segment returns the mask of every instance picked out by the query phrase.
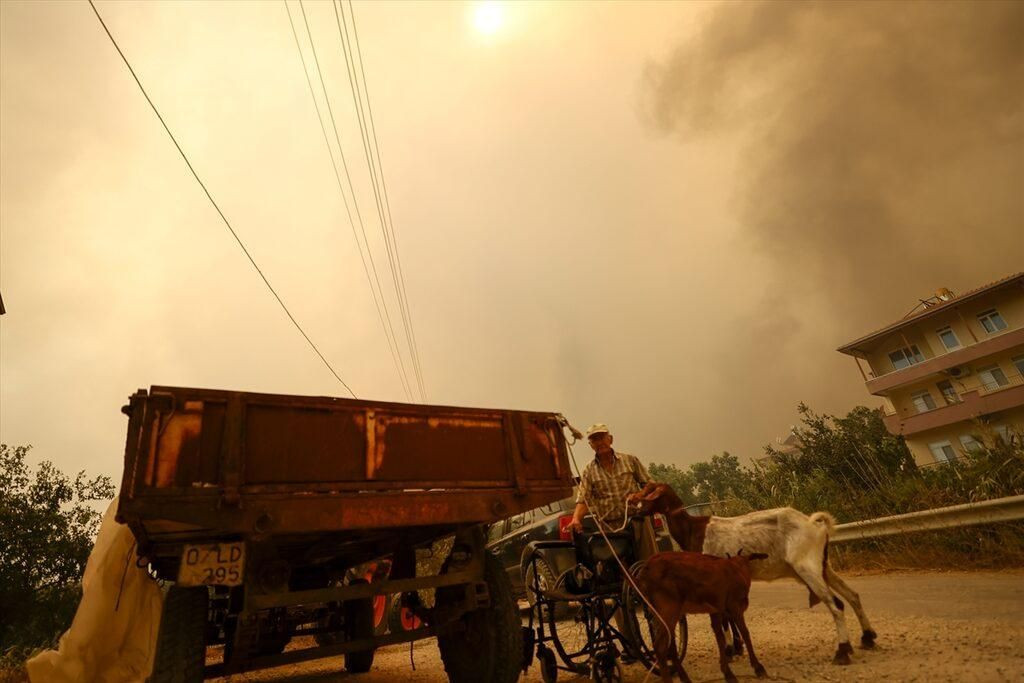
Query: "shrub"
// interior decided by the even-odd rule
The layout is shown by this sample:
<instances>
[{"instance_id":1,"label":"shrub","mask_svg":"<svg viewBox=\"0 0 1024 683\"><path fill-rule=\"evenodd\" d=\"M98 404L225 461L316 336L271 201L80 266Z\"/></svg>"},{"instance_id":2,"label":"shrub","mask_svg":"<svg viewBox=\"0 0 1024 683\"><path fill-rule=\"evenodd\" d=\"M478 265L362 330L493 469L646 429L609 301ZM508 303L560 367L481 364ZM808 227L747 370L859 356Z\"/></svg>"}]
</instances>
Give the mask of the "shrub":
<instances>
[{"instance_id":1,"label":"shrub","mask_svg":"<svg viewBox=\"0 0 1024 683\"><path fill-rule=\"evenodd\" d=\"M765 464L743 469L736 458L725 452L684 471L667 465L651 465L650 471L655 480L664 473L686 503L695 500L710 502L715 514L734 515L754 510L790 506L808 513L825 509L843 523L1024 493L1024 447L1019 433L1004 440L987 433L984 424L978 425L982 446L945 465L917 467L902 438L887 433L879 412L860 405L843 417L818 414L800 404L801 424L793 429L800 448L784 453L766 445L765 452L771 457ZM1024 524L1016 523L914 534L836 545L836 565L921 566L1009 566L1024 559Z\"/></svg>"},{"instance_id":2,"label":"shrub","mask_svg":"<svg viewBox=\"0 0 1024 683\"><path fill-rule=\"evenodd\" d=\"M25 462L31 447L0 444L0 615L0 650L7 660L20 658L32 650L51 646L71 622L81 594L80 581L102 516L88 503L112 498L115 490L108 476L89 478L81 471L72 480L49 462L42 462L33 472Z\"/></svg>"}]
</instances>

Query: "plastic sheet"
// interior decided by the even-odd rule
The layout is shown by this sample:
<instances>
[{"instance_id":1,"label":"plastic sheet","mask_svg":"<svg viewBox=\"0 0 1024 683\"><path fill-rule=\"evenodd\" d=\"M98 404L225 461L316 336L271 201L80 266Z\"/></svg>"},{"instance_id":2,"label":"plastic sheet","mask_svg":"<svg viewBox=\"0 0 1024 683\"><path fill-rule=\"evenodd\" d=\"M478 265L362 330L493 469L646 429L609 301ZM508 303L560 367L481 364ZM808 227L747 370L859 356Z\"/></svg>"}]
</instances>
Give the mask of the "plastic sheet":
<instances>
[{"instance_id":1,"label":"plastic sheet","mask_svg":"<svg viewBox=\"0 0 1024 683\"><path fill-rule=\"evenodd\" d=\"M115 521L118 499L114 498L104 515L96 541L87 563L82 582L83 595L70 628L61 637L57 650L47 650L27 661L26 667L31 683L79 683L87 681L101 681L105 683L144 682L152 669L162 608L163 593L145 569L136 566L135 540L129 528Z\"/></svg>"}]
</instances>

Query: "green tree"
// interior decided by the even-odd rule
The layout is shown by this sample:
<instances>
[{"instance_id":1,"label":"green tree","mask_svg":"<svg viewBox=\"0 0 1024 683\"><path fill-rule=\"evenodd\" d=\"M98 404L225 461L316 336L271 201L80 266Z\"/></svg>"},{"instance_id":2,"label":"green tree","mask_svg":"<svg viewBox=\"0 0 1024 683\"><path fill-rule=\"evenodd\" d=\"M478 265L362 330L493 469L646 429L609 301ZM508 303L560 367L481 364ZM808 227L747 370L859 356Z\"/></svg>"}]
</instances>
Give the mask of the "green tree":
<instances>
[{"instance_id":1,"label":"green tree","mask_svg":"<svg viewBox=\"0 0 1024 683\"><path fill-rule=\"evenodd\" d=\"M678 468L674 465L653 463L647 469L653 481L669 484L686 506L696 502L694 491L695 482L691 474Z\"/></svg>"},{"instance_id":2,"label":"green tree","mask_svg":"<svg viewBox=\"0 0 1024 683\"><path fill-rule=\"evenodd\" d=\"M737 457L727 452L713 456L709 462L702 462L691 465L690 474L694 481L696 498L702 502L735 499L744 500L749 497L751 486L751 475L749 471L741 467Z\"/></svg>"},{"instance_id":3,"label":"green tree","mask_svg":"<svg viewBox=\"0 0 1024 683\"><path fill-rule=\"evenodd\" d=\"M773 457L774 464L756 470L753 478L752 501L757 507L792 506L805 511L828 509L844 521L868 518L880 509L892 514L905 511L907 497L899 488L917 468L901 436L892 436L886 429L879 411L858 405L843 417L818 414L801 402L798 407L802 423L793 429L800 445L796 453L782 453L767 445L764 452Z\"/></svg>"},{"instance_id":4,"label":"green tree","mask_svg":"<svg viewBox=\"0 0 1024 683\"><path fill-rule=\"evenodd\" d=\"M42 462L33 472L25 461L31 447L0 444L0 615L0 651L49 646L67 628L74 614L81 592L80 582L102 515L87 503L113 498L115 490L108 476L89 478L81 471L72 480L49 462Z\"/></svg>"}]
</instances>

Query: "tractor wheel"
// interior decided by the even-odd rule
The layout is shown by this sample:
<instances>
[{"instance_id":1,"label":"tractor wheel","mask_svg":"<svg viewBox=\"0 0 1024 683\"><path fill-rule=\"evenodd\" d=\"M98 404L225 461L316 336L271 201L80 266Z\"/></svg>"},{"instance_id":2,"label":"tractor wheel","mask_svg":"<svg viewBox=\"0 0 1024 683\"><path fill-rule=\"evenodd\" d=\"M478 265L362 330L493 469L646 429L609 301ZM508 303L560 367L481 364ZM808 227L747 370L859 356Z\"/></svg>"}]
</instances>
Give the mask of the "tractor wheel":
<instances>
[{"instance_id":1,"label":"tractor wheel","mask_svg":"<svg viewBox=\"0 0 1024 683\"><path fill-rule=\"evenodd\" d=\"M490 598L490 606L465 614L462 618L465 628L459 633L438 635L438 645L450 683L474 683L480 681L499 683L516 683L521 673L523 652L521 620L509 577L496 557L485 550L485 578ZM451 594L461 596L461 587ZM444 593L439 589L438 596L443 600Z\"/></svg>"},{"instance_id":2,"label":"tractor wheel","mask_svg":"<svg viewBox=\"0 0 1024 683\"><path fill-rule=\"evenodd\" d=\"M388 614L388 626L391 633L402 633L422 627L422 621L408 608L402 607L401 602L402 594L394 594L391 598L390 608Z\"/></svg>"},{"instance_id":3,"label":"tractor wheel","mask_svg":"<svg viewBox=\"0 0 1024 683\"><path fill-rule=\"evenodd\" d=\"M197 683L202 681L205 662L205 635L209 598L207 586L183 587L175 585L170 588L165 598L159 630L152 675L148 680L154 683Z\"/></svg>"},{"instance_id":4,"label":"tractor wheel","mask_svg":"<svg viewBox=\"0 0 1024 683\"><path fill-rule=\"evenodd\" d=\"M344 601L342 606L344 617L347 640L356 640L375 637L374 614L374 602L372 597ZM366 650L345 653L344 657L346 670L351 673L364 673L369 671L372 665L376 648L372 647ZM364 579L359 578L352 581L350 585L369 583Z\"/></svg>"}]
</instances>

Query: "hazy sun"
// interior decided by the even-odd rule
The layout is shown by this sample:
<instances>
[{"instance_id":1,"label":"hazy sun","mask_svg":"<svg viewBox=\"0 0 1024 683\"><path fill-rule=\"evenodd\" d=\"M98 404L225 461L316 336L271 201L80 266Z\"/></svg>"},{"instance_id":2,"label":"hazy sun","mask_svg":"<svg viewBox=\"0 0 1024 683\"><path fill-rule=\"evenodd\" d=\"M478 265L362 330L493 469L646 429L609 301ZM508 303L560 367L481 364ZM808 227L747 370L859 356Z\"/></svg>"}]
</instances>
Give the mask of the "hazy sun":
<instances>
[{"instance_id":1,"label":"hazy sun","mask_svg":"<svg viewBox=\"0 0 1024 683\"><path fill-rule=\"evenodd\" d=\"M474 27L481 33L488 35L493 34L499 30L503 22L503 14L501 6L496 2L490 1L479 3L475 11L474 18Z\"/></svg>"}]
</instances>

